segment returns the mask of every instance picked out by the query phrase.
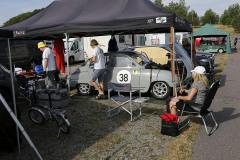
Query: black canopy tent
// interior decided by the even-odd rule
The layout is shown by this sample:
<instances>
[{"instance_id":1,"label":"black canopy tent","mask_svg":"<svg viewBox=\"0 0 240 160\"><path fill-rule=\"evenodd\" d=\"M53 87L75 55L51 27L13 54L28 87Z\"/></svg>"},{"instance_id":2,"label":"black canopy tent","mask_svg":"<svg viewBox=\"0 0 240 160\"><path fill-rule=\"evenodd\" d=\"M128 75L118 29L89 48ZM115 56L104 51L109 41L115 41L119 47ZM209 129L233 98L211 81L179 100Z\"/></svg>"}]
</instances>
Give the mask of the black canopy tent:
<instances>
[{"instance_id":1,"label":"black canopy tent","mask_svg":"<svg viewBox=\"0 0 240 160\"><path fill-rule=\"evenodd\" d=\"M31 17L18 23L3 28L5 29L12 30L15 38L30 39L47 39L66 38L68 44L68 38L71 37L96 36L104 35L123 34L136 34L159 33L171 33L173 48L171 53L174 62L174 40L175 42L174 33L177 32L192 32L192 22L177 16L173 13L165 10L159 7L149 0L56 0L42 11ZM67 82L69 83L69 63L67 58ZM174 71L175 70L174 65L172 65ZM68 58L68 47L67 50L67 56Z\"/></svg>"},{"instance_id":2,"label":"black canopy tent","mask_svg":"<svg viewBox=\"0 0 240 160\"><path fill-rule=\"evenodd\" d=\"M14 114L11 109L6 102L4 98L0 92L0 101L9 113L12 118L15 122L16 124L16 128L17 138L18 148L19 154L21 154L20 147L20 141L19 134L19 130L20 129L23 134L30 145L32 147L39 158L39 159L43 159L42 158L35 146L26 132L16 116L17 114L16 102L15 93L14 82L13 78L13 74L11 58L11 54L9 38L11 38L13 37L13 33L12 31L4 30L0 29L0 39L6 39L8 42L9 61L10 69L11 82L12 90L13 101L14 109ZM18 130L18 126L19 128Z\"/></svg>"},{"instance_id":3,"label":"black canopy tent","mask_svg":"<svg viewBox=\"0 0 240 160\"><path fill-rule=\"evenodd\" d=\"M63 33L68 33L70 37L80 36L78 37L89 36L119 34L132 34L163 33L170 33L170 27L174 27L176 32L192 32L192 23L182 18L177 16L173 13L165 10L157 6L149 0L56 0L42 11L35 15L27 19L20 22L3 28L15 31L13 36L26 39L26 38L49 39L62 38L64 37Z\"/></svg>"},{"instance_id":4,"label":"black canopy tent","mask_svg":"<svg viewBox=\"0 0 240 160\"><path fill-rule=\"evenodd\" d=\"M175 42L174 32L192 32L192 22L177 16L173 13L165 10L159 7L149 0L56 0L42 11L31 17L18 23L3 28L6 29L13 30L15 38L30 39L47 39L66 38L68 41L68 37L98 36L102 35L125 34L136 34L159 33L171 33L173 38L171 44ZM67 65L68 85L69 83L69 64L67 59ZM174 48L172 54L174 58ZM68 47L67 49L67 56L68 58ZM172 32L170 31L172 26Z\"/></svg>"}]
</instances>

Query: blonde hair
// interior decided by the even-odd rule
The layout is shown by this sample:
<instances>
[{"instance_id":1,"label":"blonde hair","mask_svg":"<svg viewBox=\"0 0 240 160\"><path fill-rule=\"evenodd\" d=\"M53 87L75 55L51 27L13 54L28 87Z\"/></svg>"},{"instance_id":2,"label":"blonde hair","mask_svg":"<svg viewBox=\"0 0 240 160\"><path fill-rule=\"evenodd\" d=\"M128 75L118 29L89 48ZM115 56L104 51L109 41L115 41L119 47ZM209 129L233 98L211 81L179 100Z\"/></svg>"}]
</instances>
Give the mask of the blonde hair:
<instances>
[{"instance_id":1,"label":"blonde hair","mask_svg":"<svg viewBox=\"0 0 240 160\"><path fill-rule=\"evenodd\" d=\"M196 73L197 72L192 72L192 76L194 80L193 84L194 83L197 81L201 81L204 86L208 89L210 88L208 79L207 78L205 75Z\"/></svg>"}]
</instances>

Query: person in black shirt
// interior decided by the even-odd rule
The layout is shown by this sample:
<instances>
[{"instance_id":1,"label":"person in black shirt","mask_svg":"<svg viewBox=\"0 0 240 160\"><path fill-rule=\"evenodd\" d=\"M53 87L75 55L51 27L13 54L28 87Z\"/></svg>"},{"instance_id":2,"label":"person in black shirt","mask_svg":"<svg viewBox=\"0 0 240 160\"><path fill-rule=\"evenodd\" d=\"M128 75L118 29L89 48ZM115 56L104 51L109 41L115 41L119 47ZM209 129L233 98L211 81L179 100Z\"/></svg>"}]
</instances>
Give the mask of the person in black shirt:
<instances>
[{"instance_id":1,"label":"person in black shirt","mask_svg":"<svg viewBox=\"0 0 240 160\"><path fill-rule=\"evenodd\" d=\"M236 49L236 47L238 38L235 36L234 43L235 51Z\"/></svg>"},{"instance_id":2,"label":"person in black shirt","mask_svg":"<svg viewBox=\"0 0 240 160\"><path fill-rule=\"evenodd\" d=\"M182 41L182 45L184 49L188 54L191 59L191 44L189 43L187 38L183 38Z\"/></svg>"}]
</instances>

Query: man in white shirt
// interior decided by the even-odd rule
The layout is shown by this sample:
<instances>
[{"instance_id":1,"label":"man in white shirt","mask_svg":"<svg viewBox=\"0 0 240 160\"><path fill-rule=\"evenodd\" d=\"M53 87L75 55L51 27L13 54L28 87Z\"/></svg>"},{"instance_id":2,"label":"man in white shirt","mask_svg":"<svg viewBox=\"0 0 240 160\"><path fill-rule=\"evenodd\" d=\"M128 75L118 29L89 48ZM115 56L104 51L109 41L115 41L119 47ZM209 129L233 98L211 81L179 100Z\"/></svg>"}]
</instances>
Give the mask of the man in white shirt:
<instances>
[{"instance_id":1,"label":"man in white shirt","mask_svg":"<svg viewBox=\"0 0 240 160\"><path fill-rule=\"evenodd\" d=\"M55 61L54 54L52 50L46 46L44 42L39 42L38 45L38 49L39 49L43 52L42 59L42 64L44 72L45 78L45 82L46 88L51 88L49 87L55 88L54 81L54 77L56 70L56 66Z\"/></svg>"},{"instance_id":2,"label":"man in white shirt","mask_svg":"<svg viewBox=\"0 0 240 160\"><path fill-rule=\"evenodd\" d=\"M104 91L103 80L103 76L105 71L105 67L104 54L102 49L98 47L98 42L94 39L92 39L90 43L90 44L93 49L93 56L90 60L89 59L90 63L94 62L94 69L90 83L97 89L99 93L96 99L103 99L105 98ZM101 88L102 89L100 89L95 81L98 79L99 84Z\"/></svg>"}]
</instances>

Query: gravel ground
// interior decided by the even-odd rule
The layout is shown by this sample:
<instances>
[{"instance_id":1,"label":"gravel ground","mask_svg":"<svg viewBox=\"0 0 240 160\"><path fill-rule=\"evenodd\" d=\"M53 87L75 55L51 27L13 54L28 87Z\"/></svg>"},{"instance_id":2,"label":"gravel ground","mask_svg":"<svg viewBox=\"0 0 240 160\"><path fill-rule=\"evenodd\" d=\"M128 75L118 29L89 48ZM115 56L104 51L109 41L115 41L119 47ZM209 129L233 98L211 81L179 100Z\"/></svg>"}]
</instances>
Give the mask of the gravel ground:
<instances>
[{"instance_id":1,"label":"gravel ground","mask_svg":"<svg viewBox=\"0 0 240 160\"><path fill-rule=\"evenodd\" d=\"M85 96L79 96L76 90L71 91L71 102L69 106L65 108L67 114L71 124L71 128L70 133L66 135L62 134L57 138L58 130L56 123L51 121L44 125L39 126L30 121L27 115L29 107L29 105L22 105L22 124L42 156L44 160L80 160L84 159L99 160L104 159L108 160L117 159L122 160L137 159L135 160L144 159L160 159L166 155L167 151L167 146L176 138L163 135L160 134L161 124L161 118L158 116L165 111L165 102L151 97L148 103L143 104L141 120L140 118L130 123L130 116L127 112L123 111L118 115L111 118L107 117L108 100L95 100L95 95ZM15 153L4 153L0 152L0 160L12 160L16 159L31 160L38 159L38 158L23 136L21 147L22 156L20 157ZM77 65L72 66L70 72L73 72ZM146 97L151 95L142 95ZM217 58L214 63L217 63Z\"/></svg>"},{"instance_id":2,"label":"gravel ground","mask_svg":"<svg viewBox=\"0 0 240 160\"><path fill-rule=\"evenodd\" d=\"M94 95L88 96L80 96L76 94L76 91L72 91L71 104L66 109L71 125L71 129L69 135L60 134L59 138L57 138L58 129L56 123L50 120L46 125L39 126L31 122L27 116L28 106L22 106L22 124L36 146L43 158L51 160L56 159L62 160L79 159L158 159L164 155L168 141L173 137L161 136L160 131L160 126L161 120L159 115L164 111L165 101L161 101L151 98L149 102L143 105L142 115L141 119L130 122L130 115L123 111L117 116L111 118L107 118L107 100L95 100ZM34 152L27 143L24 138L21 146L22 152L22 159L27 160L37 159L37 158ZM4 159L8 160L17 158L17 153L13 154L1 154L0 159Z\"/></svg>"}]
</instances>

